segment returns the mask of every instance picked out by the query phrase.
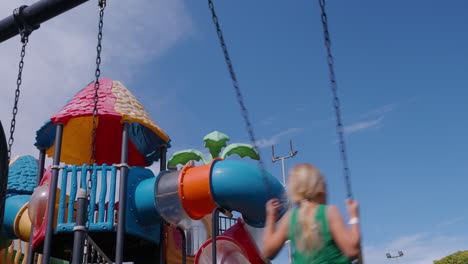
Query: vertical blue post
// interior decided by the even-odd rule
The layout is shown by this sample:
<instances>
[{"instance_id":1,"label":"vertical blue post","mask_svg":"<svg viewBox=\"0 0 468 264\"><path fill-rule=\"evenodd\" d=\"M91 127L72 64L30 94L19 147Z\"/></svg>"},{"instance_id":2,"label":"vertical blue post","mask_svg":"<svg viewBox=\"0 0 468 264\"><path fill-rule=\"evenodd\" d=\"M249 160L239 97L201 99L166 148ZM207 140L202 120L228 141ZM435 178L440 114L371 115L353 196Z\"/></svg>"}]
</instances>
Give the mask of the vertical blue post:
<instances>
[{"instance_id":1,"label":"vertical blue post","mask_svg":"<svg viewBox=\"0 0 468 264\"><path fill-rule=\"evenodd\" d=\"M88 188L87 183L87 179L88 169L89 169L87 164L83 164L82 167L81 172L80 183L80 187L77 188L82 188L88 191L87 188ZM91 178L91 174L89 177Z\"/></svg>"},{"instance_id":2,"label":"vertical blue post","mask_svg":"<svg viewBox=\"0 0 468 264\"><path fill-rule=\"evenodd\" d=\"M58 219L57 224L61 224L65 223L65 217L66 197L66 193L68 173L67 169L69 168L65 167L62 171L61 189L59 201L58 215Z\"/></svg>"},{"instance_id":3,"label":"vertical blue post","mask_svg":"<svg viewBox=\"0 0 468 264\"><path fill-rule=\"evenodd\" d=\"M88 207L89 208L88 215L89 226L91 227L91 224L95 223L95 212L96 200L97 184L97 180L98 168L97 164L93 164L92 169L92 173L90 177L92 183L91 186L91 190L87 190L90 191L90 199Z\"/></svg>"},{"instance_id":4,"label":"vertical blue post","mask_svg":"<svg viewBox=\"0 0 468 264\"><path fill-rule=\"evenodd\" d=\"M39 158L39 164L36 179L36 187L39 185L44 173L45 161L46 149L40 149ZM32 246L33 243L34 229L35 222L34 221L31 223L30 240L28 245L27 264L33 264L34 260L34 255L33 257L34 252Z\"/></svg>"},{"instance_id":5,"label":"vertical blue post","mask_svg":"<svg viewBox=\"0 0 468 264\"><path fill-rule=\"evenodd\" d=\"M112 166L111 173L111 181L110 185L109 198L107 212L107 223L111 224L111 227L114 223L114 216L115 218L114 211L115 198L116 184L116 180L117 170L115 166Z\"/></svg>"},{"instance_id":6,"label":"vertical blue post","mask_svg":"<svg viewBox=\"0 0 468 264\"><path fill-rule=\"evenodd\" d=\"M57 187L61 150L63 130L63 124L58 124L56 129L55 146L54 156L53 161L52 174L49 191L48 209L46 226L44 243L43 250L43 255L42 264L49 264L50 260L52 243L53 229L55 210L56 193Z\"/></svg>"},{"instance_id":7,"label":"vertical blue post","mask_svg":"<svg viewBox=\"0 0 468 264\"><path fill-rule=\"evenodd\" d=\"M105 218L105 201L107 190L107 173L108 169L106 164L101 165L101 189L99 194L98 211L98 221L99 223L103 223Z\"/></svg>"},{"instance_id":8,"label":"vertical blue post","mask_svg":"<svg viewBox=\"0 0 468 264\"><path fill-rule=\"evenodd\" d=\"M120 179L119 201L118 220L117 232L116 251L116 264L122 264L123 262L124 239L125 233L125 221L126 199L127 180L128 168L127 164L128 162L128 128L129 124L126 120L123 124L122 141L121 158Z\"/></svg>"},{"instance_id":9,"label":"vertical blue post","mask_svg":"<svg viewBox=\"0 0 468 264\"><path fill-rule=\"evenodd\" d=\"M69 195L68 210L67 223L72 223L73 221L74 207L74 203L76 198L78 187L77 176L78 166L74 165L70 168L72 168L71 172L72 172L71 178L70 197Z\"/></svg>"}]
</instances>

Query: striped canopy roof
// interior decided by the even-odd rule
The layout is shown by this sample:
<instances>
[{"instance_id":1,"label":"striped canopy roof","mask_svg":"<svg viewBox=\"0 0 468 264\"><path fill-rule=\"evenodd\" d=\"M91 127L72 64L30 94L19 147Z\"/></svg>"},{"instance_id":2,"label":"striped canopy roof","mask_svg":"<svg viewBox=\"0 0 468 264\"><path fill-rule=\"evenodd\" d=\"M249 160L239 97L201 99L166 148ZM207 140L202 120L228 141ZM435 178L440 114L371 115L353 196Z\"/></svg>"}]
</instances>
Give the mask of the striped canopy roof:
<instances>
[{"instance_id":1,"label":"striped canopy roof","mask_svg":"<svg viewBox=\"0 0 468 264\"><path fill-rule=\"evenodd\" d=\"M136 166L148 166L159 159L161 145L169 146L170 138L151 118L142 105L128 89L120 82L106 78L99 81L100 85L98 92L98 112L96 138L95 162L99 164L107 164L120 163L120 152L122 140L122 124L127 121L130 125L129 136L129 165ZM74 96L57 114L53 115L37 133L35 146L40 149L46 148L48 156L52 156L54 152L56 125L62 123L64 127L62 145L61 161L70 164L82 164L89 163L91 158L94 98L94 81Z\"/></svg>"}]
</instances>

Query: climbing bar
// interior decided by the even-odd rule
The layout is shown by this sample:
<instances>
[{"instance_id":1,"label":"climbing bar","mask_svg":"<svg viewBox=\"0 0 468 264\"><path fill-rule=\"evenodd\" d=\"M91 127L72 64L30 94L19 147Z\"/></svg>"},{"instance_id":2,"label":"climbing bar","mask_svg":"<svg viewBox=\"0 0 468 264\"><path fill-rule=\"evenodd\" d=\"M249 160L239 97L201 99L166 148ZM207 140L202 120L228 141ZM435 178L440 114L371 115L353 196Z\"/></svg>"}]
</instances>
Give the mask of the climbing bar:
<instances>
[{"instance_id":1,"label":"climbing bar","mask_svg":"<svg viewBox=\"0 0 468 264\"><path fill-rule=\"evenodd\" d=\"M24 8L22 12L24 22L28 24L32 28L37 28L43 23L67 11L88 1L89 0L41 0L33 4ZM11 15L0 21L0 43L13 37L20 33L20 29L18 28L18 24L13 15Z\"/></svg>"}]
</instances>

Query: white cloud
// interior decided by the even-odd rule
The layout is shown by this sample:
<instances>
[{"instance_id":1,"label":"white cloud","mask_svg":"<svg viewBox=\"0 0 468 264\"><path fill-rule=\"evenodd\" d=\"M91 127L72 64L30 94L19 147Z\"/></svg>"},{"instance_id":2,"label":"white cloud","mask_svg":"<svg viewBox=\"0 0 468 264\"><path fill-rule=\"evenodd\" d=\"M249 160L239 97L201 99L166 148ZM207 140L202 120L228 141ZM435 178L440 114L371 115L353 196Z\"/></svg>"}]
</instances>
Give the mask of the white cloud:
<instances>
[{"instance_id":1,"label":"white cloud","mask_svg":"<svg viewBox=\"0 0 468 264\"><path fill-rule=\"evenodd\" d=\"M464 220L466 218L462 217L457 217L452 219L451 219L444 222L438 225L438 227L444 227L453 225L458 223Z\"/></svg>"},{"instance_id":2,"label":"white cloud","mask_svg":"<svg viewBox=\"0 0 468 264\"><path fill-rule=\"evenodd\" d=\"M360 131L366 130L372 128L374 128L381 124L383 120L383 116L379 117L379 118L368 121L358 122L344 127L343 132L344 130L344 133L348 134Z\"/></svg>"},{"instance_id":3,"label":"white cloud","mask_svg":"<svg viewBox=\"0 0 468 264\"><path fill-rule=\"evenodd\" d=\"M262 139L257 140L255 144L256 146L261 148L266 147L270 147L273 145L277 144L281 138L287 135L293 134L299 131L301 129L295 128L290 128L286 130L274 135L268 138Z\"/></svg>"},{"instance_id":4,"label":"white cloud","mask_svg":"<svg viewBox=\"0 0 468 264\"><path fill-rule=\"evenodd\" d=\"M400 103L402 102L394 102L371 110L367 112L361 114L356 117L356 118L360 119L364 118L368 118L374 116L379 115L379 116L393 111L402 104Z\"/></svg>"},{"instance_id":5,"label":"white cloud","mask_svg":"<svg viewBox=\"0 0 468 264\"><path fill-rule=\"evenodd\" d=\"M401 259L400 263L411 264L430 264L434 261L461 250L468 250L468 239L465 237L431 235L427 233L420 233L402 237L384 244L378 245L364 245L364 258L367 263L384 263L386 260L386 253L388 252L395 256L399 250L403 251L404 255Z\"/></svg>"},{"instance_id":6,"label":"white cloud","mask_svg":"<svg viewBox=\"0 0 468 264\"><path fill-rule=\"evenodd\" d=\"M94 79L98 17L97 2L90 1L43 24L40 29L32 33L26 54L17 125L13 155L24 154L37 154L33 145L36 130L52 115L57 111L76 93ZM102 60L102 77L107 77L121 81L131 89L135 73L165 53L178 42L193 31L191 19L183 0L142 0L137 3L130 1L109 1L105 15ZM19 36L0 44L0 79L2 83L0 90L0 118L5 130L9 131L18 66L20 49ZM9 16L13 9L23 4L31 4L33 1L0 1L0 19ZM164 90L159 92L164 96Z\"/></svg>"}]
</instances>

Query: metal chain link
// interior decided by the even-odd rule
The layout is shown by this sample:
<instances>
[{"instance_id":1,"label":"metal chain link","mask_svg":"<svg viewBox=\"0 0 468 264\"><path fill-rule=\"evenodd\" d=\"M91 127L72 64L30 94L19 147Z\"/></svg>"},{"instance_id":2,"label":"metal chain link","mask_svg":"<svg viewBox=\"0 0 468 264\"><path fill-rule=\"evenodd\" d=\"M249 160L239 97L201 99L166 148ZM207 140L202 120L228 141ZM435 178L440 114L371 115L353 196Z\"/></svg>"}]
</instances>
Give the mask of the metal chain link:
<instances>
[{"instance_id":1,"label":"metal chain link","mask_svg":"<svg viewBox=\"0 0 468 264\"><path fill-rule=\"evenodd\" d=\"M93 108L93 118L92 137L91 146L90 167L96 162L95 156L96 148L96 136L98 121L98 108L100 83L99 79L101 74L100 66L101 62L102 41L103 33L104 11L106 6L106 0L99 0L98 4L99 8L98 38L96 50L97 53L96 58L95 81L94 85ZM87 195L89 212L94 212L94 204L91 204L91 197L90 197L93 184L92 178L94 171L92 166L87 183ZM86 232L85 241L85 246L89 252L89 247L90 245L88 237L88 232ZM93 215L87 222L87 230L89 230L91 220L93 219ZM93 261L93 255L91 255L91 261ZM90 252L93 254L93 251Z\"/></svg>"},{"instance_id":2,"label":"metal chain link","mask_svg":"<svg viewBox=\"0 0 468 264\"><path fill-rule=\"evenodd\" d=\"M101 73L100 66L101 62L101 58L102 44L101 46L102 38L104 12L106 5L106 0L99 0L99 13L100 19L99 17L98 32L98 41L96 49L97 53L96 60L95 78L94 91L94 95L93 100L94 98L93 118L92 139L91 161L90 164L95 163L95 159L96 141L95 143L96 135L97 124L98 110L98 103L99 97L98 92L100 85L99 78Z\"/></svg>"},{"instance_id":3,"label":"metal chain link","mask_svg":"<svg viewBox=\"0 0 468 264\"><path fill-rule=\"evenodd\" d=\"M98 92L100 88L100 82L99 80L101 72L100 67L101 62L101 58L102 44L101 46L102 38L104 12L106 5L106 0L99 0L99 13L98 36L98 40L96 49L97 53L96 60L95 80L94 87L94 93L93 100L94 104L93 113L93 120L91 150L91 158L90 165L92 165L96 162L95 158L96 144L96 135L98 119L98 107L99 97ZM89 199L90 191L92 187L92 172L88 180L87 186L88 190L88 201Z\"/></svg>"},{"instance_id":4,"label":"metal chain link","mask_svg":"<svg viewBox=\"0 0 468 264\"><path fill-rule=\"evenodd\" d=\"M245 124L251 143L254 148L259 154L260 157L258 163L263 172L266 172L265 166L261 157L260 152L257 146L257 143L253 127L250 121L247 108L246 107L243 96L240 89L239 85L233 66L224 38L219 22L219 20L216 14L214 5L212 0L208 0L208 5L212 15L212 19L214 24L216 28L218 38L224 55L225 61L227 65L236 96L241 109L241 114L244 120ZM273 194L272 192L270 184L268 183L265 174L264 176L265 184L267 188L270 197L271 199Z\"/></svg>"},{"instance_id":5,"label":"metal chain link","mask_svg":"<svg viewBox=\"0 0 468 264\"><path fill-rule=\"evenodd\" d=\"M26 48L28 41L28 36L24 36L23 38L22 36L22 47L20 55L19 69L18 73L17 82L17 87L15 91L15 95L14 106L12 112L12 117L10 129L10 136L8 142L8 159L10 162L11 158L11 154L12 148L14 141L14 134L16 126L16 116L18 112L18 105L20 94L20 89L22 82L22 75L24 64L24 59L26 52Z\"/></svg>"},{"instance_id":6,"label":"metal chain link","mask_svg":"<svg viewBox=\"0 0 468 264\"><path fill-rule=\"evenodd\" d=\"M323 27L325 45L327 52L327 61L329 70L330 80L330 85L333 95L333 104L335 109L336 119L336 127L339 139L339 145L340 151L343 167L343 173L345 181L348 199L353 199L352 189L351 184L351 175L348 163L345 141L344 134L344 127L341 114L340 103L338 96L337 89L337 83L334 68L334 60L331 51L331 43L330 36L328 28L328 20L325 8L326 0L318 0L321 10L321 19ZM359 244L360 252L357 258L353 263L364 264L364 261L362 256L362 252L361 241Z\"/></svg>"},{"instance_id":7,"label":"metal chain link","mask_svg":"<svg viewBox=\"0 0 468 264\"><path fill-rule=\"evenodd\" d=\"M14 141L14 134L16 127L16 116L18 112L18 105L20 94L20 89L22 82L22 75L24 64L24 59L26 52L26 47L29 40L29 36L32 32L32 31L38 27L33 28L28 25L24 19L23 10L28 6L24 5L13 10L13 16L18 28L20 34L22 46L20 55L19 70L18 69L17 86L15 92L14 106L12 112L12 118L10 128L10 136L8 142L8 160L11 161L11 154L12 148Z\"/></svg>"},{"instance_id":8,"label":"metal chain link","mask_svg":"<svg viewBox=\"0 0 468 264\"><path fill-rule=\"evenodd\" d=\"M330 36L328 28L328 24L327 15L325 9L325 0L318 0L321 10L321 19L323 27L324 36L324 40L327 53L327 61L329 70L330 80L330 85L333 95L333 104L335 109L336 119L336 126L339 142L340 153L343 165L343 170L348 198L352 199L353 197L351 185L350 171L347 157L345 141L344 136L344 127L340 110L340 102L338 97L337 88L337 83L334 68L334 62L333 57L331 51L331 43Z\"/></svg>"}]
</instances>

